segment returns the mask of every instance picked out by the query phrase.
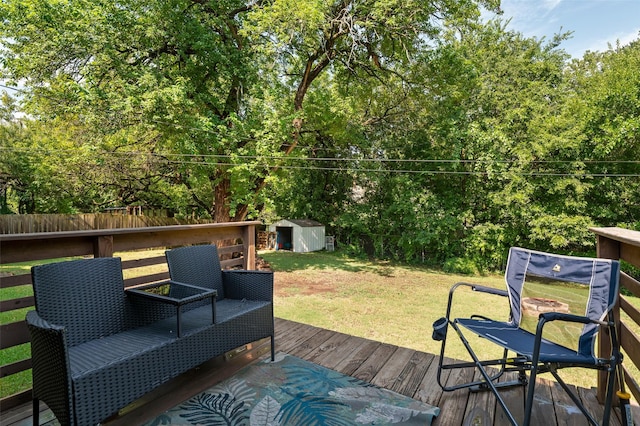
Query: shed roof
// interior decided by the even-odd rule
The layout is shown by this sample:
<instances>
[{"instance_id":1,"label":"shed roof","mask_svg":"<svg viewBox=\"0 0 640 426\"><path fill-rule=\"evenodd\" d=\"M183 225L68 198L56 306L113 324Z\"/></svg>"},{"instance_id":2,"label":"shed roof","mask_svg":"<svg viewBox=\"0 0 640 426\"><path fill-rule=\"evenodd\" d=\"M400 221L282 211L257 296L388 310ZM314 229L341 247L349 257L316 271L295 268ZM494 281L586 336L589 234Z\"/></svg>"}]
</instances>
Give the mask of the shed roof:
<instances>
[{"instance_id":1,"label":"shed roof","mask_svg":"<svg viewBox=\"0 0 640 426\"><path fill-rule=\"evenodd\" d=\"M301 227L316 227L325 226L319 222L313 220L307 219L287 219L287 221L292 223Z\"/></svg>"}]
</instances>

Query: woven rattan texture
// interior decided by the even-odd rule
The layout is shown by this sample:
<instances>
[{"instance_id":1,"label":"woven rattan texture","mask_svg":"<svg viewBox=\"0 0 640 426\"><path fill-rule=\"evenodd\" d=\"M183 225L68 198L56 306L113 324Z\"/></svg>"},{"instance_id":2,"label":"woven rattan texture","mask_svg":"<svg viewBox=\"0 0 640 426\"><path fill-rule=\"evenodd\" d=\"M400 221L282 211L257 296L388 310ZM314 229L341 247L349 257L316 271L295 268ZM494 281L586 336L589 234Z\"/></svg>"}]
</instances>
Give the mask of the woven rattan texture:
<instances>
[{"instance_id":1,"label":"woven rattan texture","mask_svg":"<svg viewBox=\"0 0 640 426\"><path fill-rule=\"evenodd\" d=\"M166 257L170 273L171 279L175 281L217 290L217 300L221 300L226 297L223 286L220 263L216 246L212 245L202 245L178 248L166 251Z\"/></svg>"}]
</instances>

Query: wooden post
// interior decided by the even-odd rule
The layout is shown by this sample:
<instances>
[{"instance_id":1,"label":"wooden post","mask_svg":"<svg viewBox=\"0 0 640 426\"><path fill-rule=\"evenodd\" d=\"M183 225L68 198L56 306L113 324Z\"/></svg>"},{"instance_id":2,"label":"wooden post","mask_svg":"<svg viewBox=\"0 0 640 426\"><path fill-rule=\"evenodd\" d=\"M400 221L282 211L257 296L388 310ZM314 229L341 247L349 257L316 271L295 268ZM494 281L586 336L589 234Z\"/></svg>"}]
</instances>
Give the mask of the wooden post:
<instances>
[{"instance_id":1,"label":"wooden post","mask_svg":"<svg viewBox=\"0 0 640 426\"><path fill-rule=\"evenodd\" d=\"M105 235L99 236L94 240L94 257L113 257L113 235Z\"/></svg>"},{"instance_id":2,"label":"wooden post","mask_svg":"<svg viewBox=\"0 0 640 426\"><path fill-rule=\"evenodd\" d=\"M602 258L619 260L620 256L620 242L613 240L601 235L597 235L597 257ZM598 357L609 357L612 352L611 342L608 329L598 334ZM599 402L603 405L606 396L608 375L607 371L598 370L597 375L597 391L596 395ZM620 302L618 301L613 311L617 322L616 326L618 337L620 336Z\"/></svg>"},{"instance_id":3,"label":"wooden post","mask_svg":"<svg viewBox=\"0 0 640 426\"><path fill-rule=\"evenodd\" d=\"M256 270L256 229L254 224L244 226L243 238L244 254L245 263L244 268L248 270Z\"/></svg>"}]
</instances>

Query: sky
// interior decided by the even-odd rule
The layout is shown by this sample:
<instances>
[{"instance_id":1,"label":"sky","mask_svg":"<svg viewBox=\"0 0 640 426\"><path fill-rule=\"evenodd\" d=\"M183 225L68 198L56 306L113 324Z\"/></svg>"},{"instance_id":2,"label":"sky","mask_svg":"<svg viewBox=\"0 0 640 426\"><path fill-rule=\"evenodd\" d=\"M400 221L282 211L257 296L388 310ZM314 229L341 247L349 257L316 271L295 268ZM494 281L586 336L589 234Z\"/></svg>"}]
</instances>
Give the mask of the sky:
<instances>
[{"instance_id":1,"label":"sky","mask_svg":"<svg viewBox=\"0 0 640 426\"><path fill-rule=\"evenodd\" d=\"M581 58L586 51L604 51L608 49L607 42L615 46L617 39L623 45L640 38L640 0L502 0L503 20L512 19L506 29L517 31L528 37L544 38L550 41L555 33L573 31L572 37L564 42L559 46L575 58Z\"/></svg>"}]
</instances>

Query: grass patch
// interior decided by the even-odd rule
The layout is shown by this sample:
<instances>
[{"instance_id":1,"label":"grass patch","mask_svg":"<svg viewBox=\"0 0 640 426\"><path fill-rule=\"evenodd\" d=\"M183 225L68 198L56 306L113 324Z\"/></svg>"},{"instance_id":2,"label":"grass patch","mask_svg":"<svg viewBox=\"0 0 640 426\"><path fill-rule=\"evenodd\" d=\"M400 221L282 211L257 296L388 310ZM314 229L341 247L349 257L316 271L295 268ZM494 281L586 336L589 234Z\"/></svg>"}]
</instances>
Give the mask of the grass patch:
<instances>
[{"instance_id":1,"label":"grass patch","mask_svg":"<svg viewBox=\"0 0 640 426\"><path fill-rule=\"evenodd\" d=\"M434 354L440 354L440 342L431 340L432 322L445 315L449 291L452 285L459 281L470 282L501 289L505 288L503 275L497 274L478 276L458 275L427 268L384 262L374 262L346 257L339 252L298 253L282 252L260 252L261 256L270 263L275 272L274 310L277 317L305 323L323 328ZM497 320L507 320L509 312L508 300L498 296L470 291L460 287L455 294L452 317L482 314ZM583 369L566 369L561 374L569 383L588 388L596 385L596 372ZM498 357L502 355L502 350L486 340L474 337L471 333L465 334L479 357ZM460 359L470 359L466 350L455 336L447 341L447 356ZM554 379L549 373L541 377Z\"/></svg>"},{"instance_id":2,"label":"grass patch","mask_svg":"<svg viewBox=\"0 0 640 426\"><path fill-rule=\"evenodd\" d=\"M432 353L439 353L441 344L431 339L432 323L445 314L447 300L450 287L457 281L470 281L468 276L446 274L436 270L387 262L372 262L345 257L338 252L328 253L324 252L308 254L273 252L265 252L260 255L269 262L275 271L275 314L279 317L370 339ZM491 312L499 318L507 318L509 310L505 299L469 291L462 297L456 297L454 305L456 312L478 312L473 309L483 305L490 306ZM496 274L472 278L474 282L496 288L504 288L503 277ZM465 352L462 347L455 355L463 356ZM496 301L505 303L501 309L496 307Z\"/></svg>"}]
</instances>

